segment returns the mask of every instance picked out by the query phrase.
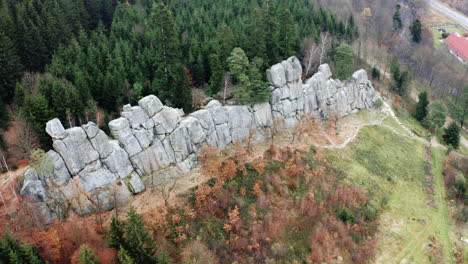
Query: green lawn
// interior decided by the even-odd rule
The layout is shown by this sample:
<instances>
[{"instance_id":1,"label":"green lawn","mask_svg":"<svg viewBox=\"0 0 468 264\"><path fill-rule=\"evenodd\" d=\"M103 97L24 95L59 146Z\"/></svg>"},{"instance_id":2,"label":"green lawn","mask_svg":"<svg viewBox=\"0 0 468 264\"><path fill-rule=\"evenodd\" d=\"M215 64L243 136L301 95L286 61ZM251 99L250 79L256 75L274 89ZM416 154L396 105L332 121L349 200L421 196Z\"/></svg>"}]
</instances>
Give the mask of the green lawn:
<instances>
[{"instance_id":1,"label":"green lawn","mask_svg":"<svg viewBox=\"0 0 468 264\"><path fill-rule=\"evenodd\" d=\"M442 34L438 32L438 28L431 28L431 32L433 33L434 42L434 46L435 48L439 48L442 44L441 40ZM458 33L461 35L465 34L466 33L463 29L456 27L449 27L447 28L443 28L449 33Z\"/></svg>"},{"instance_id":2,"label":"green lawn","mask_svg":"<svg viewBox=\"0 0 468 264\"><path fill-rule=\"evenodd\" d=\"M445 198L445 191L442 178L442 165L445 153L438 150L434 151L432 155L433 172L435 177L433 185L435 191L433 197L438 207L428 206L430 196L426 193L424 163L425 146L421 142L397 135L385 127L369 127L362 130L356 141L341 150L331 150L327 152L327 157L337 169L342 171L347 176L347 180L367 191L373 198L374 203L387 203L381 215L376 259L376 263L433 263L434 257L429 254L430 237L434 236L439 244L443 253L443 263L453 263L452 250L452 228ZM386 120L386 124L394 127L398 125Z\"/></svg>"},{"instance_id":3,"label":"green lawn","mask_svg":"<svg viewBox=\"0 0 468 264\"><path fill-rule=\"evenodd\" d=\"M428 140L430 140L430 134L428 130L422 127L422 126L419 121L414 118L408 111L403 109L399 110L394 107L394 111L399 120L408 128L415 134L419 136Z\"/></svg>"}]
</instances>

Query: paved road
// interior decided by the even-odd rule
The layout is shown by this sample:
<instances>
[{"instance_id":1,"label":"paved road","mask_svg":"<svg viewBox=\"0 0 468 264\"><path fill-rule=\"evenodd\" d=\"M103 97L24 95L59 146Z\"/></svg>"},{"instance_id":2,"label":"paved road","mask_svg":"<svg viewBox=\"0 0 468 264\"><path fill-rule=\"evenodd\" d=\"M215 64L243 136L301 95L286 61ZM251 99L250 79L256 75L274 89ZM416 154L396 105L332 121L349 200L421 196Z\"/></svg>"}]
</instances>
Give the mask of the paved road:
<instances>
[{"instance_id":1,"label":"paved road","mask_svg":"<svg viewBox=\"0 0 468 264\"><path fill-rule=\"evenodd\" d=\"M458 23L466 29L468 29L468 18L462 14L434 0L428 0L429 4L435 9L441 12Z\"/></svg>"}]
</instances>

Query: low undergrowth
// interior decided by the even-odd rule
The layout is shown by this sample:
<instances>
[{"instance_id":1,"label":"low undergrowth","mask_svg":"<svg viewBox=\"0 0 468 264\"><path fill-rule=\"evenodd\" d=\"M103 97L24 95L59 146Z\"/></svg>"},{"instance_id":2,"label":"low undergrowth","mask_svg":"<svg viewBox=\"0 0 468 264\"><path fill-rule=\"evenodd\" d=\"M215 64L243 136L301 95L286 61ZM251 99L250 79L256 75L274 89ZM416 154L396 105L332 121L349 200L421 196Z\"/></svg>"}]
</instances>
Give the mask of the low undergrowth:
<instances>
[{"instance_id":1,"label":"low undergrowth","mask_svg":"<svg viewBox=\"0 0 468 264\"><path fill-rule=\"evenodd\" d=\"M262 157L252 162L246 162L248 152L238 144L233 154L229 155L216 149L208 148L204 150L201 159L204 172L214 177L209 182L198 187L184 197L183 206L171 207L162 219L155 225L155 233L159 235L158 241L165 241L165 247L169 249L176 261L186 262L183 256L212 255L215 251L216 259L221 263L289 263L362 263L369 262L373 257L376 244L375 237L381 205L372 201L372 196L345 182L346 175L334 169L324 158L322 154L313 149L303 152L287 148L281 150L272 145ZM194 252L202 248L204 253ZM200 243L206 246L200 248ZM194 240L198 245L194 247Z\"/></svg>"}]
</instances>

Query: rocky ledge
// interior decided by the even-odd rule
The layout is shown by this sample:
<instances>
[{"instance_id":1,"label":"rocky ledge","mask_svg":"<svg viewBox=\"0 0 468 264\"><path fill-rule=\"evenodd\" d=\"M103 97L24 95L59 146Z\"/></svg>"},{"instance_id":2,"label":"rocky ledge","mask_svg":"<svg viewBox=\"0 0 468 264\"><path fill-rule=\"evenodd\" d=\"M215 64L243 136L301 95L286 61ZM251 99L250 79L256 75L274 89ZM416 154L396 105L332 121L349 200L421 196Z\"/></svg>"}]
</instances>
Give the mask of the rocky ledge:
<instances>
[{"instance_id":1,"label":"rocky ledge","mask_svg":"<svg viewBox=\"0 0 468 264\"><path fill-rule=\"evenodd\" d=\"M83 126L65 129L58 119L50 120L46 126L46 131L53 139L53 149L48 152L45 160L39 169L30 169L26 171L21 195L28 198L46 222L65 215L68 209L72 209L79 214L87 214L104 210L110 210L119 205L127 202L133 195L144 191L147 184L159 184L171 178L185 174L195 166L201 147L206 144L217 147L223 148L237 140L247 139L252 129L256 131L254 140L261 141L267 137L275 119L282 120L287 127L295 126L305 114L311 114L325 120L331 113L343 116L360 109L370 108L378 99L364 69L354 73L351 79L344 82L332 79L332 74L328 65L321 65L317 73L305 82L301 81L302 67L297 57L292 57L268 69L267 74L272 94L270 102L254 105L224 106L216 100L209 102L204 109L185 115L182 110L164 106L156 96L151 95L139 100L138 106L124 105L121 117L109 123L111 138L107 135L95 124L91 122Z\"/></svg>"}]
</instances>

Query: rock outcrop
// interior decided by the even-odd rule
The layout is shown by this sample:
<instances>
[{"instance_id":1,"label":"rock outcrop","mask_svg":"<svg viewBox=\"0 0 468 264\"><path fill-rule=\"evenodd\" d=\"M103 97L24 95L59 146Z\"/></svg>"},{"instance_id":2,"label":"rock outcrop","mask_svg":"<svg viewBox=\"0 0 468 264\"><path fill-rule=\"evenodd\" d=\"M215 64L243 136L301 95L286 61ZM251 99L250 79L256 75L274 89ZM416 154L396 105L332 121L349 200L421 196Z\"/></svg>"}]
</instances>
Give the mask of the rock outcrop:
<instances>
[{"instance_id":1,"label":"rock outcrop","mask_svg":"<svg viewBox=\"0 0 468 264\"><path fill-rule=\"evenodd\" d=\"M332 114L346 115L356 110L370 108L378 98L364 70L357 71L350 80L343 82L332 79L332 74L328 65L321 65L317 73L304 83L301 79L302 69L299 59L292 57L274 66L266 72L270 83L271 97L270 102L256 105L246 105L224 106L216 100L209 102L204 109L185 115L182 110L164 106L155 95L145 97L138 102L138 106L124 105L121 117L108 123L112 139L91 122L83 126L65 129L57 118L46 124L46 131L53 139L53 150L49 151L40 172L30 168L26 173L21 195L29 197L47 221L61 216L70 208L80 214L85 214L110 209L129 200L132 196L145 190L145 185L151 183L159 184L168 178L186 173L196 165L200 150L204 144L223 148L235 141L246 139L252 129L257 131L254 141L264 140L273 124L275 119L282 120L288 128L297 124L306 113L325 119Z\"/></svg>"}]
</instances>

